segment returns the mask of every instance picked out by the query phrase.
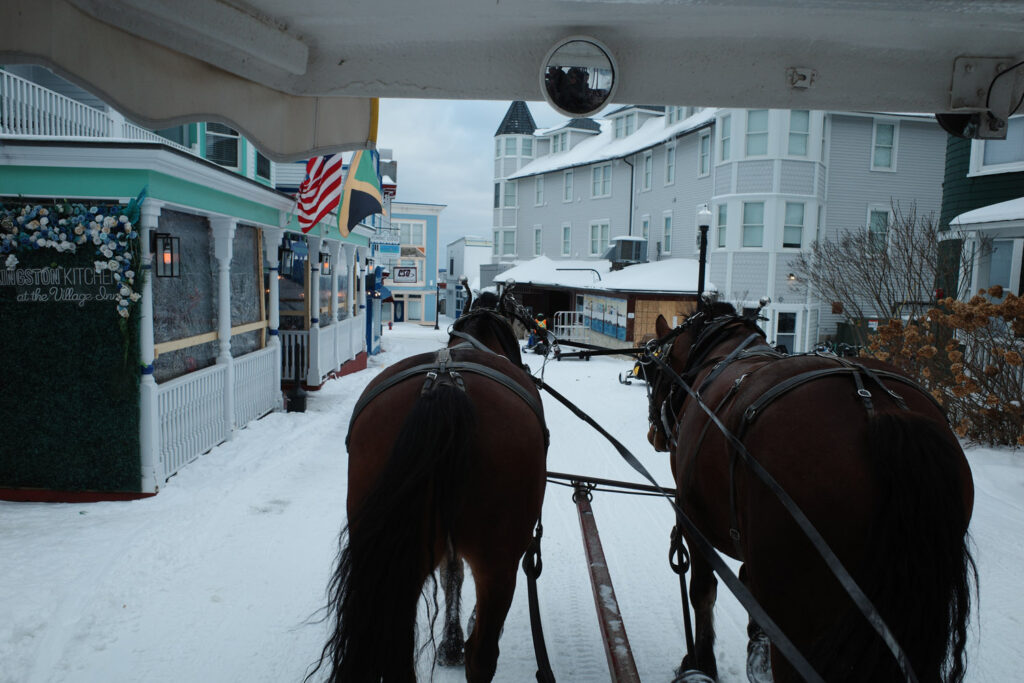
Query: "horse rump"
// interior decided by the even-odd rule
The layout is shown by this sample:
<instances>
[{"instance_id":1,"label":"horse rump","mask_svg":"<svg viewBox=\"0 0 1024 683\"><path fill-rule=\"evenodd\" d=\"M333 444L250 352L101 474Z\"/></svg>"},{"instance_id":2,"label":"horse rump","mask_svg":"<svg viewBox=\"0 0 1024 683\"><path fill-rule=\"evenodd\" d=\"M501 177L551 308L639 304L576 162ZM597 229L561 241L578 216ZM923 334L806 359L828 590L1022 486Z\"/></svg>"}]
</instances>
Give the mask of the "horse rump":
<instances>
[{"instance_id":1,"label":"horse rump","mask_svg":"<svg viewBox=\"0 0 1024 683\"><path fill-rule=\"evenodd\" d=\"M442 558L462 500L462 491L476 433L476 417L473 405L463 390L444 382L418 398L403 423L392 448L371 455L387 460L368 492L353 491L351 476L349 494L365 495L356 510L350 510L349 525L343 530L337 565L329 587L328 611L333 630L310 676L326 663L330 665L329 681L415 680L416 613L423 586ZM349 449L374 448L375 443L362 444L353 439ZM434 584L432 620L437 616L437 588Z\"/></svg>"},{"instance_id":2,"label":"horse rump","mask_svg":"<svg viewBox=\"0 0 1024 683\"><path fill-rule=\"evenodd\" d=\"M906 654L920 682L958 683L964 679L966 660L965 650L972 584L977 591L976 567L969 549L968 525L973 501L973 486L966 461L952 434L932 420L906 413L882 413L869 417L865 447L878 493L869 541L870 553L856 578ZM851 601L844 615L823 635L810 654L810 662L830 682L905 681L896 659Z\"/></svg>"}]
</instances>

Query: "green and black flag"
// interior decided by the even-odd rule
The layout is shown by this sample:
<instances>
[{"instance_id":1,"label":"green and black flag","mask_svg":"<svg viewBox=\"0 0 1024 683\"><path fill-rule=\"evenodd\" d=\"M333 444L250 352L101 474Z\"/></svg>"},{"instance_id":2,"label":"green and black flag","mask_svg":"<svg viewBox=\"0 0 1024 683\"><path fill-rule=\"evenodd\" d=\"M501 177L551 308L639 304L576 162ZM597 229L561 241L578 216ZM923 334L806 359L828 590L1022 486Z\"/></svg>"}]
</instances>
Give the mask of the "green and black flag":
<instances>
[{"instance_id":1,"label":"green and black flag","mask_svg":"<svg viewBox=\"0 0 1024 683\"><path fill-rule=\"evenodd\" d=\"M367 216L383 212L382 195L375 162L375 152L361 150L354 153L343 185L338 227L342 236L347 236L354 227Z\"/></svg>"}]
</instances>

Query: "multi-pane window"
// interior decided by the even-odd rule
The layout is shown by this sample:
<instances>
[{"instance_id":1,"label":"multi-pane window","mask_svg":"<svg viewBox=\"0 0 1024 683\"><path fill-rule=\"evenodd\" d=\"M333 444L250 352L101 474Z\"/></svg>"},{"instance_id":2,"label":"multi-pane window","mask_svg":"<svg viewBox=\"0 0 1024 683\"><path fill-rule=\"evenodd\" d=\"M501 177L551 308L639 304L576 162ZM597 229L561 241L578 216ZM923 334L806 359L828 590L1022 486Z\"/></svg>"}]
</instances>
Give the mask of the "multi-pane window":
<instances>
[{"instance_id":1,"label":"multi-pane window","mask_svg":"<svg viewBox=\"0 0 1024 683\"><path fill-rule=\"evenodd\" d=\"M539 206L543 204L544 200L544 176L538 175L535 179L535 205Z\"/></svg>"},{"instance_id":2,"label":"multi-pane window","mask_svg":"<svg viewBox=\"0 0 1024 683\"><path fill-rule=\"evenodd\" d=\"M981 146L980 154L971 155L981 159L972 159L972 171L979 172L1019 171L1024 163L1024 117L1014 117L1009 120L1006 130L1006 138L1002 140L987 140L971 143L976 146Z\"/></svg>"},{"instance_id":3,"label":"multi-pane window","mask_svg":"<svg viewBox=\"0 0 1024 683\"><path fill-rule=\"evenodd\" d=\"M724 162L729 160L731 151L730 147L731 139L731 115L724 115L720 121L720 161Z\"/></svg>"},{"instance_id":4,"label":"multi-pane window","mask_svg":"<svg viewBox=\"0 0 1024 683\"><path fill-rule=\"evenodd\" d=\"M876 210L872 209L869 213L869 221L868 228L870 241L873 247L880 250L885 248L887 241L887 235L889 220L889 212L886 210Z\"/></svg>"},{"instance_id":5,"label":"multi-pane window","mask_svg":"<svg viewBox=\"0 0 1024 683\"><path fill-rule=\"evenodd\" d=\"M627 136L631 135L635 131L636 125L637 117L636 113L631 113L625 117L625 135Z\"/></svg>"},{"instance_id":6,"label":"multi-pane window","mask_svg":"<svg viewBox=\"0 0 1024 683\"><path fill-rule=\"evenodd\" d=\"M504 230L502 236L502 255L515 255L516 251L515 246L515 230Z\"/></svg>"},{"instance_id":7,"label":"multi-pane window","mask_svg":"<svg viewBox=\"0 0 1024 683\"><path fill-rule=\"evenodd\" d=\"M872 161L871 169L885 169L890 170L895 168L895 135L896 127L895 123L876 122L874 126Z\"/></svg>"},{"instance_id":8,"label":"multi-pane window","mask_svg":"<svg viewBox=\"0 0 1024 683\"><path fill-rule=\"evenodd\" d=\"M720 249L726 247L727 227L727 204L719 204L717 208L717 245Z\"/></svg>"},{"instance_id":9,"label":"multi-pane window","mask_svg":"<svg viewBox=\"0 0 1024 683\"><path fill-rule=\"evenodd\" d=\"M542 254L542 234L543 230L542 226L535 226L534 231L534 240L533 245L534 251L534 255L538 256Z\"/></svg>"},{"instance_id":10,"label":"multi-pane window","mask_svg":"<svg viewBox=\"0 0 1024 683\"><path fill-rule=\"evenodd\" d=\"M804 203L786 202L785 207L785 216L783 234L783 247L788 248L800 248L802 245L802 236L804 220Z\"/></svg>"},{"instance_id":11,"label":"multi-pane window","mask_svg":"<svg viewBox=\"0 0 1024 683\"><path fill-rule=\"evenodd\" d=\"M567 140L568 132L563 132L554 134L551 139L551 152L554 153L567 150Z\"/></svg>"},{"instance_id":12,"label":"multi-pane window","mask_svg":"<svg viewBox=\"0 0 1024 683\"><path fill-rule=\"evenodd\" d=\"M590 255L599 255L603 253L609 241L610 228L608 221L602 222L595 222L590 225Z\"/></svg>"},{"instance_id":13,"label":"multi-pane window","mask_svg":"<svg viewBox=\"0 0 1024 683\"><path fill-rule=\"evenodd\" d=\"M563 201L570 202L573 198L573 170L570 169L564 172L563 181Z\"/></svg>"},{"instance_id":14,"label":"multi-pane window","mask_svg":"<svg viewBox=\"0 0 1024 683\"><path fill-rule=\"evenodd\" d=\"M513 137L507 137L505 140L505 148L504 150L505 156L515 156L517 152L517 139Z\"/></svg>"},{"instance_id":15,"label":"multi-pane window","mask_svg":"<svg viewBox=\"0 0 1024 683\"><path fill-rule=\"evenodd\" d=\"M603 197L611 195L611 164L606 164L592 167L592 197Z\"/></svg>"},{"instance_id":16,"label":"multi-pane window","mask_svg":"<svg viewBox=\"0 0 1024 683\"><path fill-rule=\"evenodd\" d=\"M614 120L614 138L618 139L624 136L624 127L625 129L624 117L619 117Z\"/></svg>"},{"instance_id":17,"label":"multi-pane window","mask_svg":"<svg viewBox=\"0 0 1024 683\"><path fill-rule=\"evenodd\" d=\"M653 154L649 152L643 156L642 177L642 190L650 190L652 182L653 162Z\"/></svg>"},{"instance_id":18,"label":"multi-pane window","mask_svg":"<svg viewBox=\"0 0 1024 683\"><path fill-rule=\"evenodd\" d=\"M517 183L514 181L506 181L504 189L504 207L515 207L517 202Z\"/></svg>"},{"instance_id":19,"label":"multi-pane window","mask_svg":"<svg viewBox=\"0 0 1024 683\"><path fill-rule=\"evenodd\" d=\"M501 238L501 231L493 231L492 252L494 256L500 256Z\"/></svg>"},{"instance_id":20,"label":"multi-pane window","mask_svg":"<svg viewBox=\"0 0 1024 683\"><path fill-rule=\"evenodd\" d=\"M417 221L391 221L392 228L398 228L400 233L400 242L404 245L421 245L425 244L425 224Z\"/></svg>"},{"instance_id":21,"label":"multi-pane window","mask_svg":"<svg viewBox=\"0 0 1024 683\"><path fill-rule=\"evenodd\" d=\"M755 156L766 155L768 150L768 124L769 114L768 110L750 110L747 114L747 127L745 147L745 152L746 156Z\"/></svg>"},{"instance_id":22,"label":"multi-pane window","mask_svg":"<svg viewBox=\"0 0 1024 683\"><path fill-rule=\"evenodd\" d=\"M501 143L501 139L497 138L495 140L495 159L500 158L501 154L502 147Z\"/></svg>"},{"instance_id":23,"label":"multi-pane window","mask_svg":"<svg viewBox=\"0 0 1024 683\"><path fill-rule=\"evenodd\" d=\"M206 128L206 141L207 159L219 165L229 167L235 167L239 165L238 161L240 138L238 131L219 123L209 122Z\"/></svg>"},{"instance_id":24,"label":"multi-pane window","mask_svg":"<svg viewBox=\"0 0 1024 683\"><path fill-rule=\"evenodd\" d=\"M571 225L567 224L563 224L562 229L562 244L561 251L563 256L569 256L571 252Z\"/></svg>"},{"instance_id":25,"label":"multi-pane window","mask_svg":"<svg viewBox=\"0 0 1024 683\"><path fill-rule=\"evenodd\" d=\"M710 135L706 134L702 134L699 139L698 168L698 175L703 176L708 175L710 171Z\"/></svg>"},{"instance_id":26,"label":"multi-pane window","mask_svg":"<svg viewBox=\"0 0 1024 683\"><path fill-rule=\"evenodd\" d=\"M649 240L650 220L648 216L644 216L641 221L641 233L644 240Z\"/></svg>"},{"instance_id":27,"label":"multi-pane window","mask_svg":"<svg viewBox=\"0 0 1024 683\"><path fill-rule=\"evenodd\" d=\"M663 218L663 253L670 253L672 246L672 217L671 213L666 213Z\"/></svg>"},{"instance_id":28,"label":"multi-pane window","mask_svg":"<svg viewBox=\"0 0 1024 683\"><path fill-rule=\"evenodd\" d=\"M679 121L679 107L675 106L671 106L667 108L666 116L667 114L667 124L671 125Z\"/></svg>"},{"instance_id":29,"label":"multi-pane window","mask_svg":"<svg viewBox=\"0 0 1024 683\"><path fill-rule=\"evenodd\" d=\"M676 149L675 146L668 146L666 149L665 184L670 184L674 183L675 169L675 153Z\"/></svg>"},{"instance_id":30,"label":"multi-pane window","mask_svg":"<svg viewBox=\"0 0 1024 683\"><path fill-rule=\"evenodd\" d=\"M790 122L788 144L788 154L794 156L806 156L808 149L809 127L809 110L792 110L790 113Z\"/></svg>"},{"instance_id":31,"label":"multi-pane window","mask_svg":"<svg viewBox=\"0 0 1024 683\"><path fill-rule=\"evenodd\" d=\"M501 183L494 183L494 209L500 208L501 192Z\"/></svg>"},{"instance_id":32,"label":"multi-pane window","mask_svg":"<svg viewBox=\"0 0 1024 683\"><path fill-rule=\"evenodd\" d=\"M524 138L522 141L522 156L527 157L533 157L533 138Z\"/></svg>"},{"instance_id":33,"label":"multi-pane window","mask_svg":"<svg viewBox=\"0 0 1024 683\"><path fill-rule=\"evenodd\" d=\"M743 207L742 242L742 247L759 247L763 246L764 221L764 202L744 202Z\"/></svg>"}]
</instances>

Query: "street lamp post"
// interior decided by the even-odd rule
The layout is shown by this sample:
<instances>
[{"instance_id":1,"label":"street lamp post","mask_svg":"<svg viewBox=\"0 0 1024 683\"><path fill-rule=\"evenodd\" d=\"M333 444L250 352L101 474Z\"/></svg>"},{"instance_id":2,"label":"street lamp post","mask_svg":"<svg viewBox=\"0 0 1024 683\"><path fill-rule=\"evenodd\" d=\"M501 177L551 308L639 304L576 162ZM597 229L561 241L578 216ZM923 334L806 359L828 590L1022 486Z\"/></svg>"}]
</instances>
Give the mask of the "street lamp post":
<instances>
[{"instance_id":1,"label":"street lamp post","mask_svg":"<svg viewBox=\"0 0 1024 683\"><path fill-rule=\"evenodd\" d=\"M434 329L437 330L439 329L439 300L440 302L439 294L439 281L435 281L436 288L435 307L435 325Z\"/></svg>"}]
</instances>

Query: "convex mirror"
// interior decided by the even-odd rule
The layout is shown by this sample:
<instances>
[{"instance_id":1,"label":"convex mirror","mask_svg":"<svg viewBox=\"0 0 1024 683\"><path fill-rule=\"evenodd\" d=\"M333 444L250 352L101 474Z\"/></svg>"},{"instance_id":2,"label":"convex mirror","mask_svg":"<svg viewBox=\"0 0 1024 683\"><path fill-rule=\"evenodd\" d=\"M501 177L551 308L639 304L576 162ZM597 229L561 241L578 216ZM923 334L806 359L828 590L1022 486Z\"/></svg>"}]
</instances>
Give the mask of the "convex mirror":
<instances>
[{"instance_id":1,"label":"convex mirror","mask_svg":"<svg viewBox=\"0 0 1024 683\"><path fill-rule=\"evenodd\" d=\"M540 75L541 89L546 101L558 112L569 117L585 117L595 114L611 101L616 85L616 66L607 48L593 37L575 36L561 41L550 50L542 64Z\"/></svg>"}]
</instances>

